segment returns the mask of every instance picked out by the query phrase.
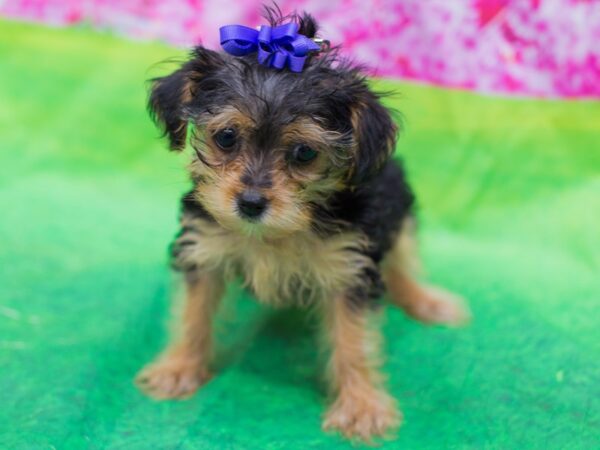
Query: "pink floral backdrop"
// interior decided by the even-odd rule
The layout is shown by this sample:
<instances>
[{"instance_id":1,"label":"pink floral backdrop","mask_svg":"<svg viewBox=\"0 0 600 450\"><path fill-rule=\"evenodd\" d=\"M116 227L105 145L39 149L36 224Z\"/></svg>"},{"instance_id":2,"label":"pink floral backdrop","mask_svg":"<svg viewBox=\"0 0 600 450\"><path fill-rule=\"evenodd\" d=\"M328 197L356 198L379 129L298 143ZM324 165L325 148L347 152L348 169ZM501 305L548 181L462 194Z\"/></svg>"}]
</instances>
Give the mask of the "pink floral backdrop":
<instances>
[{"instance_id":1,"label":"pink floral backdrop","mask_svg":"<svg viewBox=\"0 0 600 450\"><path fill-rule=\"evenodd\" d=\"M577 97L600 97L600 0L279 0L282 11L305 10L312 12L322 24L321 35L336 44L342 44L345 52L369 66L374 73L381 76L408 78L448 86L498 93L521 95ZM254 26L262 22L259 13L262 1L256 0L0 0L0 16L59 25L88 24L139 39L160 39L184 47L201 42L208 47L219 48L218 29L220 25L236 23Z\"/></svg>"}]
</instances>

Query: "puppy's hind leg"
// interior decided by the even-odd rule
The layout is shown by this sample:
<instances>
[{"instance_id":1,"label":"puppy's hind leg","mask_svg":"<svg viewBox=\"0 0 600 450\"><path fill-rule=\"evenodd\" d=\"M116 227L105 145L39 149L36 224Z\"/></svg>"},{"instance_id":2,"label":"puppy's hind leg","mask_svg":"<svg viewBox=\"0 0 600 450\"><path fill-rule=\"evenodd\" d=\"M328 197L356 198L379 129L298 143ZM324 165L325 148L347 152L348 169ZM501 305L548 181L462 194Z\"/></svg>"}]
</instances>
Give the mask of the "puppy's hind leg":
<instances>
[{"instance_id":1,"label":"puppy's hind leg","mask_svg":"<svg viewBox=\"0 0 600 450\"><path fill-rule=\"evenodd\" d=\"M186 281L186 292L182 323L182 336L172 344L152 363L146 367L138 374L136 381L141 390L151 397L158 399L185 398L191 396L209 377L208 364L210 359L212 326L213 317L223 292L223 281L219 275L211 273L199 274L187 273L185 277Z\"/></svg>"},{"instance_id":2,"label":"puppy's hind leg","mask_svg":"<svg viewBox=\"0 0 600 450\"><path fill-rule=\"evenodd\" d=\"M388 296L393 304L403 309L408 316L427 324L441 324L451 326L459 326L468 322L471 318L471 314L465 301L460 297L441 288L421 283L417 279L415 274L418 270L415 239L414 222L412 218L406 220L392 250L386 259L384 267L384 277L388 292Z\"/></svg>"}]
</instances>

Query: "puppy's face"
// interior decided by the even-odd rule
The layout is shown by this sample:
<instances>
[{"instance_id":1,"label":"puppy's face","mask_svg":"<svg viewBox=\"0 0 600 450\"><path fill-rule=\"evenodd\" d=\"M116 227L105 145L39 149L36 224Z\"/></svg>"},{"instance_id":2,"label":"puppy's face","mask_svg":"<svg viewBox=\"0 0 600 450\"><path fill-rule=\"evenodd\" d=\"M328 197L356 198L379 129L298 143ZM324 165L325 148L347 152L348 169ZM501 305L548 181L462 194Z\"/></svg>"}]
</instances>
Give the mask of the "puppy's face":
<instances>
[{"instance_id":1,"label":"puppy's face","mask_svg":"<svg viewBox=\"0 0 600 450\"><path fill-rule=\"evenodd\" d=\"M393 151L396 129L388 114L357 71L348 67L332 68L333 60L326 57L312 62L300 74L266 68L249 59L229 57L198 47L189 62L169 76L155 80L149 103L150 109L169 137L172 150L185 147L189 124L194 158L190 167L197 200L225 228L248 234L280 236L307 230L314 226L313 212L316 206L325 207L336 192L355 188L375 174Z\"/></svg>"},{"instance_id":2,"label":"puppy's face","mask_svg":"<svg viewBox=\"0 0 600 450\"><path fill-rule=\"evenodd\" d=\"M313 120L305 116L298 116L280 123L273 119L267 121L238 105L229 104L196 119L191 142L197 157L190 167L196 183L197 197L209 212L225 227L251 233L285 234L306 229L310 226L312 206L328 197L331 193L344 187L346 163L343 158L351 149L340 133L327 130Z\"/></svg>"}]
</instances>

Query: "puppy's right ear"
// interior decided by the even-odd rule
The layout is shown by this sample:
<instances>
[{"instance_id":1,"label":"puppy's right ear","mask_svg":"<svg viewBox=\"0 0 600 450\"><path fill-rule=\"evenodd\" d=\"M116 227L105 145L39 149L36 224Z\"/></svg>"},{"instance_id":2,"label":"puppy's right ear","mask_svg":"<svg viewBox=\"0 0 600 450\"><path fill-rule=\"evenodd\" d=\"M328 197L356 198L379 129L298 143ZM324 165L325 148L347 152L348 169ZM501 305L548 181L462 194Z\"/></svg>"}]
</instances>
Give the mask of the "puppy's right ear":
<instances>
[{"instance_id":1,"label":"puppy's right ear","mask_svg":"<svg viewBox=\"0 0 600 450\"><path fill-rule=\"evenodd\" d=\"M190 105L194 99L203 79L224 65L224 58L218 53L200 46L195 48L191 55L191 59L178 70L167 76L153 79L148 102L148 109L153 120L162 130L169 140L169 146L171 150L182 150L186 144L188 118L185 113L186 106Z\"/></svg>"}]
</instances>

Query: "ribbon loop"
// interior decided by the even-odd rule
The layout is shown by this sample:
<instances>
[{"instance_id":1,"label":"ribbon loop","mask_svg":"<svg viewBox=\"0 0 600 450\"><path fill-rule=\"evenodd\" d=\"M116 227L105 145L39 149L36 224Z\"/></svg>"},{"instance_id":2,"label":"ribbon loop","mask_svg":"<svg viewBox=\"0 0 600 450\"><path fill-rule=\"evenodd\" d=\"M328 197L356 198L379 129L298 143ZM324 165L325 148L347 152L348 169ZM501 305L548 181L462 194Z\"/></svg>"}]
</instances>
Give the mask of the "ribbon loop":
<instances>
[{"instance_id":1,"label":"ribbon loop","mask_svg":"<svg viewBox=\"0 0 600 450\"><path fill-rule=\"evenodd\" d=\"M248 27L237 25L228 25L220 28L220 38L221 44L225 51L235 56L242 56L250 53L256 50L256 41L258 33L256 30Z\"/></svg>"},{"instance_id":2,"label":"ribbon loop","mask_svg":"<svg viewBox=\"0 0 600 450\"><path fill-rule=\"evenodd\" d=\"M322 48L310 38L298 33L298 24L291 22L274 27L263 25L257 30L241 25L228 25L220 28L220 42L225 51L235 56L242 56L257 52L259 63L266 66L281 69L287 67L294 72L301 72L307 56L310 52L318 51Z\"/></svg>"}]
</instances>

